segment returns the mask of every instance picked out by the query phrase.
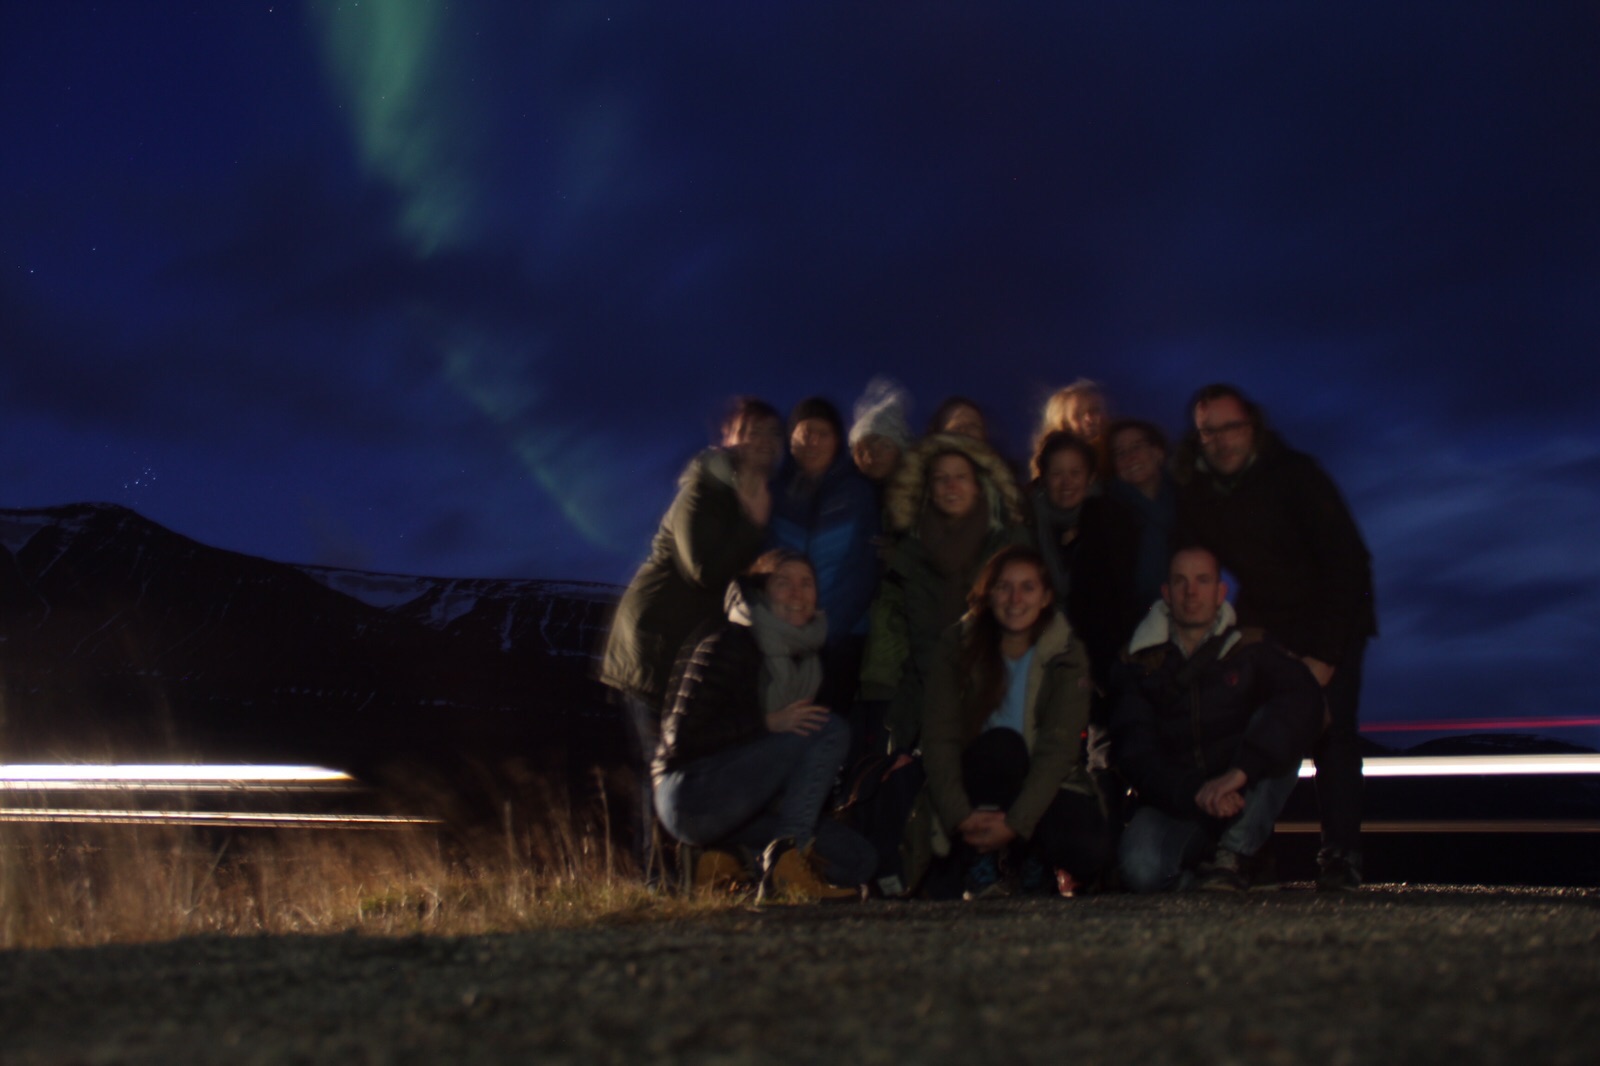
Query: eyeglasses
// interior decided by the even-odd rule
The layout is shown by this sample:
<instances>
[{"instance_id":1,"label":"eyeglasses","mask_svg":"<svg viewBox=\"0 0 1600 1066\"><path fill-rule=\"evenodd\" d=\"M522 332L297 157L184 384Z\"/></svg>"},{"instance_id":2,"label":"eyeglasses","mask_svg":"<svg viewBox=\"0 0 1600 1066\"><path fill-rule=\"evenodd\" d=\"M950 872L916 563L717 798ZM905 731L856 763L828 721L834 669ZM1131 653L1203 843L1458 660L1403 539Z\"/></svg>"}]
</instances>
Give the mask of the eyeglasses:
<instances>
[{"instance_id":1,"label":"eyeglasses","mask_svg":"<svg viewBox=\"0 0 1600 1066\"><path fill-rule=\"evenodd\" d=\"M1208 442L1224 436L1232 437L1250 427L1251 423L1247 420L1235 420L1215 426L1201 426L1197 428L1198 437L1203 442Z\"/></svg>"}]
</instances>

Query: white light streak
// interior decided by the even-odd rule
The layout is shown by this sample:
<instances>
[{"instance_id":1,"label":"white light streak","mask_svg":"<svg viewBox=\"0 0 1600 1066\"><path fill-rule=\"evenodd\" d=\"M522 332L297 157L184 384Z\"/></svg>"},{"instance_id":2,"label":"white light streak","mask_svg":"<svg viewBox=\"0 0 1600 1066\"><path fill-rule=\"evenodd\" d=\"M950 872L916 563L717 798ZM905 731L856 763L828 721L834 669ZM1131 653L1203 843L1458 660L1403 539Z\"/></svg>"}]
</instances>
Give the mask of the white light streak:
<instances>
[{"instance_id":1,"label":"white light streak","mask_svg":"<svg viewBox=\"0 0 1600 1066\"><path fill-rule=\"evenodd\" d=\"M438 819L387 815L200 812L166 811L125 811L90 809L0 808L0 822L145 825L212 827L366 829L394 829L441 824Z\"/></svg>"},{"instance_id":2,"label":"white light streak","mask_svg":"<svg viewBox=\"0 0 1600 1066\"><path fill-rule=\"evenodd\" d=\"M315 766L222 764L0 764L0 789L53 788L151 788L176 791L199 790L205 787L355 785L354 779L344 772Z\"/></svg>"},{"instance_id":3,"label":"white light streak","mask_svg":"<svg viewBox=\"0 0 1600 1066\"><path fill-rule=\"evenodd\" d=\"M1532 834L1542 833L1565 834L1600 834L1600 820L1554 819L1522 820L1365 820L1361 824L1361 833L1426 834L1447 833ZM1274 826L1277 832L1308 834L1321 832L1321 825L1315 822L1280 821Z\"/></svg>"},{"instance_id":4,"label":"white light streak","mask_svg":"<svg viewBox=\"0 0 1600 1066\"><path fill-rule=\"evenodd\" d=\"M1600 775L1600 754L1575 754L1569 755L1422 756L1377 756L1364 758L1363 776L1368 778L1387 777L1555 776L1562 775ZM1300 778L1316 777L1312 760L1304 760L1299 771Z\"/></svg>"}]
</instances>

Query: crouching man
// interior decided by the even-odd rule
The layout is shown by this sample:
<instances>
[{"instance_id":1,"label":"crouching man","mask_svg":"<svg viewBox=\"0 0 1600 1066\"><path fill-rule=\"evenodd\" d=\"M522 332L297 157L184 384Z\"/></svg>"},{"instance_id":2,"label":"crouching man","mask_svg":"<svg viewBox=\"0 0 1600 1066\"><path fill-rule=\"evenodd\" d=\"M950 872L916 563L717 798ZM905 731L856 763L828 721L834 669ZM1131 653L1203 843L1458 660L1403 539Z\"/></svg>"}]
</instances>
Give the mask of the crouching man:
<instances>
[{"instance_id":1,"label":"crouching man","mask_svg":"<svg viewBox=\"0 0 1600 1066\"><path fill-rule=\"evenodd\" d=\"M1247 888L1251 861L1267 840L1296 781L1300 763L1313 747L1324 721L1322 693L1306 665L1253 631L1238 629L1216 557L1203 548L1186 548L1173 555L1161 598L1135 633L1117 669L1111 733L1113 762L1136 794L1136 808L1121 839L1119 859L1124 884L1134 892L1166 891L1188 881L1194 868L1201 888L1232 890Z\"/></svg>"}]
</instances>

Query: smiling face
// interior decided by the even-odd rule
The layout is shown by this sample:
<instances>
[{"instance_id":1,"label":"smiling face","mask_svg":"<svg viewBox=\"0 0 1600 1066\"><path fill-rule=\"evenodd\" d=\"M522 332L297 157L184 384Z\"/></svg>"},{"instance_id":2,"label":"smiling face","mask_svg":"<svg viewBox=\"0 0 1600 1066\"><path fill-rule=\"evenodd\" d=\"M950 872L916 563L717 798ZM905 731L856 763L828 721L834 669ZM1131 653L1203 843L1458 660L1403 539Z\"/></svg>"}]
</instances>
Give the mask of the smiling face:
<instances>
[{"instance_id":1,"label":"smiling face","mask_svg":"<svg viewBox=\"0 0 1600 1066\"><path fill-rule=\"evenodd\" d=\"M1092 480L1087 462L1075 448L1061 448L1050 456L1044 475L1046 495L1052 505L1064 510L1079 506L1086 497Z\"/></svg>"},{"instance_id":2,"label":"smiling face","mask_svg":"<svg viewBox=\"0 0 1600 1066\"><path fill-rule=\"evenodd\" d=\"M947 453L937 457L933 462L930 473L930 494L933 507L947 518L962 518L972 513L981 496L976 470L971 461L963 454Z\"/></svg>"},{"instance_id":3,"label":"smiling face","mask_svg":"<svg viewBox=\"0 0 1600 1066\"><path fill-rule=\"evenodd\" d=\"M806 418L797 423L790 437L790 450L799 469L808 478L816 479L826 472L837 454L839 446L839 436L830 422L822 418Z\"/></svg>"},{"instance_id":4,"label":"smiling face","mask_svg":"<svg viewBox=\"0 0 1600 1066\"><path fill-rule=\"evenodd\" d=\"M810 564L796 559L792 559L778 566L766 579L766 595L773 614L781 621L797 627L804 627L816 616L818 599L815 576Z\"/></svg>"},{"instance_id":5,"label":"smiling face","mask_svg":"<svg viewBox=\"0 0 1600 1066\"><path fill-rule=\"evenodd\" d=\"M1148 439L1145 432L1135 426L1118 431L1111 441L1111 453L1117 477L1128 484L1146 491L1158 486L1165 457L1165 453Z\"/></svg>"},{"instance_id":6,"label":"smiling face","mask_svg":"<svg viewBox=\"0 0 1600 1066\"><path fill-rule=\"evenodd\" d=\"M769 475L776 469L784 454L784 435L782 423L776 417L746 417L733 424L724 435L723 446L734 453L740 466L746 466Z\"/></svg>"},{"instance_id":7,"label":"smiling face","mask_svg":"<svg viewBox=\"0 0 1600 1066\"><path fill-rule=\"evenodd\" d=\"M1040 567L1030 560L1019 559L1006 563L991 589L988 598L990 611L1003 634L1018 636L1030 633L1052 601L1052 593L1047 580Z\"/></svg>"}]
</instances>

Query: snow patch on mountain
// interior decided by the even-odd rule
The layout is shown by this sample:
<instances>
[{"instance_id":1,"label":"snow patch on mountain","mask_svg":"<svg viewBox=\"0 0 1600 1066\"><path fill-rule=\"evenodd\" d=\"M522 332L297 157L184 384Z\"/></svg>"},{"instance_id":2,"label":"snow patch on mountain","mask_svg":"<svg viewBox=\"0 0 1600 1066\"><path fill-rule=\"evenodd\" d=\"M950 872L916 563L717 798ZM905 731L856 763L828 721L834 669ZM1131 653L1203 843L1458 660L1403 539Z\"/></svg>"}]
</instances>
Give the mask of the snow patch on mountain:
<instances>
[{"instance_id":1,"label":"snow patch on mountain","mask_svg":"<svg viewBox=\"0 0 1600 1066\"><path fill-rule=\"evenodd\" d=\"M299 566L300 570L326 587L374 607L387 610L406 605L435 590L436 583L428 578L306 566Z\"/></svg>"},{"instance_id":2,"label":"snow patch on mountain","mask_svg":"<svg viewBox=\"0 0 1600 1066\"><path fill-rule=\"evenodd\" d=\"M0 543L14 554L19 553L38 532L47 528L69 525L56 516L43 512L28 512L9 511L0 513Z\"/></svg>"}]
</instances>

